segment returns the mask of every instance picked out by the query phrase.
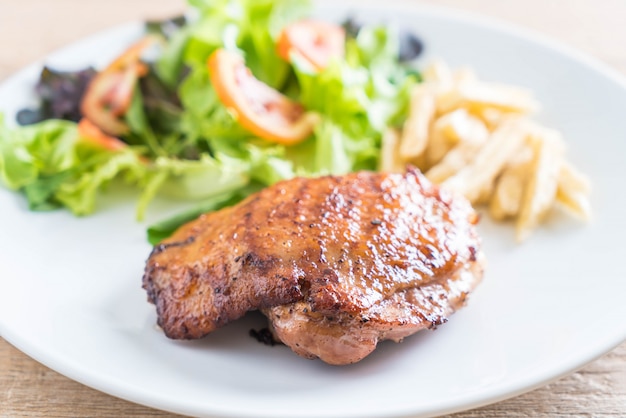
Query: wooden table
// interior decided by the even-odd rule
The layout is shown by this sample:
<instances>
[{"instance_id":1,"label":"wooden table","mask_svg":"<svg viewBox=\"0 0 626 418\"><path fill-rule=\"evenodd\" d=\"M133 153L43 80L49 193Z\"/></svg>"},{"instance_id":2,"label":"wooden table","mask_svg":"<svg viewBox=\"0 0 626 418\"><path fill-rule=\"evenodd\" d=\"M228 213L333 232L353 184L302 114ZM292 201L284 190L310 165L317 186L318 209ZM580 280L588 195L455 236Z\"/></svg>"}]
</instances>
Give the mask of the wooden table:
<instances>
[{"instance_id":1,"label":"wooden table","mask_svg":"<svg viewBox=\"0 0 626 418\"><path fill-rule=\"evenodd\" d=\"M184 7L183 0L109 0L105 1L85 0L0 0L0 81L26 64L42 57L48 52L87 35L120 23L137 19L164 17L180 12ZM444 5L493 16L537 30L593 55L626 74L626 2L622 0L430 0L422 2ZM71 417L84 416L116 417L121 416L148 417L172 415L117 399L86 387L68 379L30 359L0 338L0 417L35 416ZM478 409L454 415L458 418L481 417L568 417L573 416L626 417L626 342L614 350L579 371L542 388L512 399Z\"/></svg>"}]
</instances>

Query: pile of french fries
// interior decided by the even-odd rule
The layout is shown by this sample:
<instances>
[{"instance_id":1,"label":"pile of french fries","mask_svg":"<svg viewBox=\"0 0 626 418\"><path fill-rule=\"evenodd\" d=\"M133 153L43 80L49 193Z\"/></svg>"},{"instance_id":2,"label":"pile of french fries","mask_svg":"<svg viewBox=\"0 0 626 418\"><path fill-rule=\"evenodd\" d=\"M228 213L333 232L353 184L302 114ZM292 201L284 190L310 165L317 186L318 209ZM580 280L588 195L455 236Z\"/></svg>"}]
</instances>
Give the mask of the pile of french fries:
<instances>
[{"instance_id":1,"label":"pile of french fries","mask_svg":"<svg viewBox=\"0 0 626 418\"><path fill-rule=\"evenodd\" d=\"M451 70L443 61L434 61L423 73L424 82L417 85L412 92L409 114L402 129L391 128L383 135L380 171L403 172L408 165L416 166L433 182L466 197L475 205L484 205L495 220L514 220L516 227L516 238L521 241L527 238L553 208L560 207L581 220L588 221L591 216L589 199L590 181L566 160L564 140L559 132L540 125L530 119L531 115L539 109L539 105L528 90L518 87L482 81L469 69Z\"/></svg>"}]
</instances>

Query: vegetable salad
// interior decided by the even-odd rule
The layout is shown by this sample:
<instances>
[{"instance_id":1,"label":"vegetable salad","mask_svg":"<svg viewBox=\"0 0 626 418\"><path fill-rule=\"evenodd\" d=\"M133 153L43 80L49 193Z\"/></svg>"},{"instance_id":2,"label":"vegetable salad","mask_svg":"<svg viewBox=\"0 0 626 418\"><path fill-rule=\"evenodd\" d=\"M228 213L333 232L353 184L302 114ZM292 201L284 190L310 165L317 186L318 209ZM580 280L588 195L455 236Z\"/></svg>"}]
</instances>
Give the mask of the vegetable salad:
<instances>
[{"instance_id":1,"label":"vegetable salad","mask_svg":"<svg viewBox=\"0 0 626 418\"><path fill-rule=\"evenodd\" d=\"M0 119L0 178L7 187L23 193L32 211L66 208L79 216L92 214L98 207L98 197L111 181L123 181L137 188L137 215L140 220L154 196L197 201L197 208L153 227L153 243L166 236L174 227L204 211L216 209L234 203L262 187L293 177L338 174L378 167L382 134L390 126L401 126L406 116L411 88L421 79L411 62L422 48L418 40L389 26L361 25L349 20L342 24L310 19L310 4L303 0L189 0L192 18L179 18L146 24L146 34L105 68L61 73L45 67L35 91L41 102L39 109L24 109L17 116L19 127Z\"/></svg>"}]
</instances>

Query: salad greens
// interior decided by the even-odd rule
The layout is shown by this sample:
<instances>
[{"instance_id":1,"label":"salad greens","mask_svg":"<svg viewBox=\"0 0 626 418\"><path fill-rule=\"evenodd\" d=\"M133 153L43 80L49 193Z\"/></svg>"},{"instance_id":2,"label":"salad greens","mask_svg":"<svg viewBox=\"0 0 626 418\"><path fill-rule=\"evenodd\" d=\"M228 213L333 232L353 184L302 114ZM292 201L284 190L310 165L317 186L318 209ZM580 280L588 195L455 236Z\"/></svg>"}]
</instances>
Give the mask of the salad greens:
<instances>
[{"instance_id":1,"label":"salad greens","mask_svg":"<svg viewBox=\"0 0 626 418\"><path fill-rule=\"evenodd\" d=\"M51 119L37 124L17 129L8 129L0 117L0 178L7 187L22 191L28 200L30 209L38 211L54 209L64 206L68 207L77 215L85 215L94 212L97 192L114 178L121 174L125 180L139 184L146 174L145 165L141 163L139 154L130 148L113 153L106 153L86 141L81 141L77 133L76 124L68 121Z\"/></svg>"},{"instance_id":2,"label":"salad greens","mask_svg":"<svg viewBox=\"0 0 626 418\"><path fill-rule=\"evenodd\" d=\"M157 55L143 60L148 69L135 85L130 103L122 118L128 129L118 137L123 146L108 147L85 137L77 127L75 110L81 107L77 98L69 120L51 118L64 116L57 112L32 125L12 128L0 118L0 178L5 185L24 194L32 210L48 210L65 207L77 215L87 215L96 211L98 194L112 181L122 180L138 188L137 217L142 218L151 200L158 194L174 199L198 200L198 208L152 227L149 238L152 244L167 236L179 225L201 213L235 203L261 187L296 176L314 176L377 168L382 135L387 127L401 124L406 114L411 86L419 81L419 73L400 59L400 39L395 28L372 25L352 27L345 41L345 56L335 59L323 70L314 70L301 57L293 56L289 62L279 57L276 44L284 26L310 15L307 0L188 0L194 12L194 19L178 18L163 22L150 22L146 29L164 39ZM207 58L220 47L242 55L247 66L257 79L302 105L305 110L319 113L321 119L310 137L301 143L289 146L271 142L258 137L240 125L234 113L223 104L212 83ZM44 86L48 108L55 99L54 86ZM74 90L84 92L84 84Z\"/></svg>"}]
</instances>

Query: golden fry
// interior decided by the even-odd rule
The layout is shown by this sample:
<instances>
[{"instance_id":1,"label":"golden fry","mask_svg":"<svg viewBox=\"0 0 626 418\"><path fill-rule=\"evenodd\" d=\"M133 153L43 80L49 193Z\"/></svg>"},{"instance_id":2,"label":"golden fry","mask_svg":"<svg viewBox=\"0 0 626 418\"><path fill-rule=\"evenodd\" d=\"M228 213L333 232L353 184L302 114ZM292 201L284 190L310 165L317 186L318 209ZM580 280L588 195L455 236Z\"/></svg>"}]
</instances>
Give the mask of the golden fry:
<instances>
[{"instance_id":1,"label":"golden fry","mask_svg":"<svg viewBox=\"0 0 626 418\"><path fill-rule=\"evenodd\" d=\"M588 196L591 190L590 182L586 176L579 172L568 162L564 162L561 166L559 173L556 199L558 203L574 216L584 221L590 221L592 216L590 202Z\"/></svg>"},{"instance_id":2,"label":"golden fry","mask_svg":"<svg viewBox=\"0 0 626 418\"><path fill-rule=\"evenodd\" d=\"M489 203L489 212L492 217L497 220L503 220L516 217L519 213L521 207L524 190L530 173L530 160L521 160L509 164L503 171L496 182L494 192ZM532 159L532 152L530 156Z\"/></svg>"},{"instance_id":3,"label":"golden fry","mask_svg":"<svg viewBox=\"0 0 626 418\"><path fill-rule=\"evenodd\" d=\"M387 131L383 138L380 169L386 171L404 171L408 162L424 170L430 180L466 197L475 205L487 205L490 214L495 220L515 219L517 239L523 240L553 206L559 205L573 215L583 220L589 220L591 216L589 197L590 181L563 158L565 146L559 133L530 122L525 116L539 109L539 104L528 90L510 85L480 81L472 70L465 68L453 70L442 61L438 60L429 65L422 73L425 82L417 86L412 93L409 114L402 131Z\"/></svg>"},{"instance_id":4,"label":"golden fry","mask_svg":"<svg viewBox=\"0 0 626 418\"><path fill-rule=\"evenodd\" d=\"M434 122L430 141L426 150L428 165L432 167L441 161L457 144L465 142L480 144L484 143L489 135L489 132L484 123L477 118L471 115L464 109L458 109L440 117Z\"/></svg>"},{"instance_id":5,"label":"golden fry","mask_svg":"<svg viewBox=\"0 0 626 418\"><path fill-rule=\"evenodd\" d=\"M553 205L556 197L559 173L563 159L564 147L560 134L554 130L542 129L540 133L529 136L529 142L533 150L533 159L530 164L530 176L524 193L519 215L516 222L516 236L519 242L524 240L536 226Z\"/></svg>"},{"instance_id":6,"label":"golden fry","mask_svg":"<svg viewBox=\"0 0 626 418\"><path fill-rule=\"evenodd\" d=\"M381 149L381 156L379 164L379 171L401 173L405 171L406 167L399 155L399 148L401 135L398 129L392 128L388 128L383 135Z\"/></svg>"},{"instance_id":7,"label":"golden fry","mask_svg":"<svg viewBox=\"0 0 626 418\"><path fill-rule=\"evenodd\" d=\"M405 122L400 145L400 157L406 161L415 159L421 156L427 147L430 133L430 126L435 114L436 107L434 89L429 85L425 83L416 87L412 93L408 118Z\"/></svg>"},{"instance_id":8,"label":"golden fry","mask_svg":"<svg viewBox=\"0 0 626 418\"><path fill-rule=\"evenodd\" d=\"M484 187L493 183L495 179L502 169L512 157L523 145L527 132L524 122L518 118L510 118L494 131L478 152L472 162L457 173L443 182L444 186L464 195L473 203L477 201Z\"/></svg>"},{"instance_id":9,"label":"golden fry","mask_svg":"<svg viewBox=\"0 0 626 418\"><path fill-rule=\"evenodd\" d=\"M440 184L457 173L471 162L480 148L477 144L466 142L459 144L447 153L441 161L426 172L426 177L436 184Z\"/></svg>"},{"instance_id":10,"label":"golden fry","mask_svg":"<svg viewBox=\"0 0 626 418\"><path fill-rule=\"evenodd\" d=\"M526 114L538 111L539 105L534 99L528 90L522 88L501 84L475 81L459 83L456 88L442 95L437 104L437 111L440 113L446 113L458 108L463 107L473 111L480 111L485 108L494 108L506 112Z\"/></svg>"}]
</instances>

